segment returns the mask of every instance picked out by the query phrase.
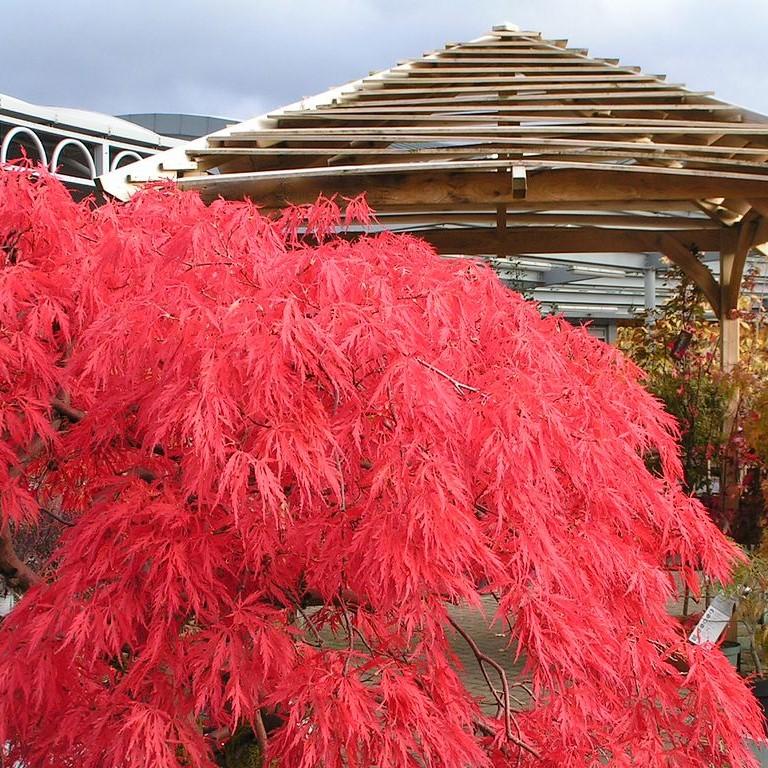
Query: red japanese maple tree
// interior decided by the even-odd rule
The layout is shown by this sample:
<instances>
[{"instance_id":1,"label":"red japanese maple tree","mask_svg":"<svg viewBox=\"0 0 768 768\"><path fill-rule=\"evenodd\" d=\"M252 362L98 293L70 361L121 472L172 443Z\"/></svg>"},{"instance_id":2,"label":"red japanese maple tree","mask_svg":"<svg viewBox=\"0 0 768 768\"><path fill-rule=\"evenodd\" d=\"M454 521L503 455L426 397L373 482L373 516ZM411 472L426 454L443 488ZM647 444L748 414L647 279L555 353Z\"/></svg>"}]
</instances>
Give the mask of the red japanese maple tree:
<instances>
[{"instance_id":1,"label":"red japanese maple tree","mask_svg":"<svg viewBox=\"0 0 768 768\"><path fill-rule=\"evenodd\" d=\"M742 738L759 735L761 724L754 698L717 650L689 645L665 607L675 591L664 564L676 557L691 582L698 567L714 578L726 578L736 552L681 489L674 423L638 382L638 370L614 350L555 317L544 317L478 263L442 259L416 238L386 234L338 237L335 230L371 215L362 200L351 201L344 214L328 199L267 219L251 202L218 202L206 207L196 196L161 187L143 190L129 204L76 205L57 181L7 169L0 175L0 572L26 595L0 628L0 742L7 743L7 759L36 768L166 768L211 766L219 749L247 731L267 763L292 768L439 766L739 766L749 764ZM478 605L491 592L514 632L510 652L525 658L525 683L508 677L448 612L449 604ZM43 580L15 556L10 533L43 517L70 522ZM465 638L487 675L499 712L489 715L463 686L451 643ZM661 469L647 469L651 453Z\"/></svg>"}]
</instances>

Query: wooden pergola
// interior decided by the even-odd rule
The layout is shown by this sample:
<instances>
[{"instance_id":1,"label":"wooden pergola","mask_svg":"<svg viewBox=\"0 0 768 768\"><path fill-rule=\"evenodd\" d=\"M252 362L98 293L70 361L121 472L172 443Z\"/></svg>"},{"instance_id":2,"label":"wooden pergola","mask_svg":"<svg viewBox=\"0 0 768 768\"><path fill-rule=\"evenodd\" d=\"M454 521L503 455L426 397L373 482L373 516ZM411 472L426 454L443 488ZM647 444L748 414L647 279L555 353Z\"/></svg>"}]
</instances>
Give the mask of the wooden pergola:
<instances>
[{"instance_id":1,"label":"wooden pergola","mask_svg":"<svg viewBox=\"0 0 768 768\"><path fill-rule=\"evenodd\" d=\"M737 107L611 59L597 59L560 41L503 24L482 37L466 43L449 43L442 49L123 168L99 179L104 192L124 198L145 181L172 177L183 189L198 190L204 199L249 197L268 209L315 200L319 194L351 197L364 191L386 228L419 233L445 255L483 256L498 266L518 254L659 253L681 267L701 288L722 326L722 364L727 370L738 360L738 320L734 319L746 260L751 250L768 242L768 117Z\"/></svg>"}]
</instances>

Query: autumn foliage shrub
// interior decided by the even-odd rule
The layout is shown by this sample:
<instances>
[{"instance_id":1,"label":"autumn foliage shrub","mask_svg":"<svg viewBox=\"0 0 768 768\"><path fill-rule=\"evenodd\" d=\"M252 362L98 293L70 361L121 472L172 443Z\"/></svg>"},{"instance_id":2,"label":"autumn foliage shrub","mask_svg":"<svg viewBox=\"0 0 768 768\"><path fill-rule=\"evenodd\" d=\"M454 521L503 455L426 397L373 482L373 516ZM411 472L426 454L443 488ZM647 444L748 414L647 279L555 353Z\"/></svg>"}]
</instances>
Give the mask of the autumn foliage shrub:
<instances>
[{"instance_id":1,"label":"autumn foliage shrub","mask_svg":"<svg viewBox=\"0 0 768 768\"><path fill-rule=\"evenodd\" d=\"M716 650L691 646L665 610L674 588L664 564L676 557L692 582L698 569L725 580L737 552L682 491L674 423L638 382L638 370L617 352L508 291L488 268L468 261L442 259L416 238L387 234L335 236L335 230L370 220L364 201L352 200L343 212L329 199L267 219L251 202L212 203L167 187L145 189L128 204L78 205L50 178L6 169L0 175L0 498L3 524L2 573L26 594L0 628L0 743L31 768L166 768L211 766L244 731L253 735L257 754L287 768L397 766L626 766L699 768L748 764L742 737L761 732L757 706L736 673ZM462 685L450 641L473 638L448 615L448 604L475 604L492 592L514 631L510 653L521 653L532 700L518 705L519 681L507 679L479 652L498 700L497 716L487 714ZM69 522L44 579L13 561L11 529L53 515ZM645 468L648 454L658 456L658 474Z\"/></svg>"}]
</instances>

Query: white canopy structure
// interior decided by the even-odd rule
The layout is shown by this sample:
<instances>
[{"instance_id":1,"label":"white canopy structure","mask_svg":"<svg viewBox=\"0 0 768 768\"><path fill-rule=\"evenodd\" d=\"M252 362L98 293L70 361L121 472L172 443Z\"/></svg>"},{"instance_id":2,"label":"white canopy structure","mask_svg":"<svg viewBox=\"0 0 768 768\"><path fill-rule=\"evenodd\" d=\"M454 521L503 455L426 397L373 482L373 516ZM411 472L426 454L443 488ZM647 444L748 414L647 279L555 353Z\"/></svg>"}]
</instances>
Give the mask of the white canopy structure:
<instances>
[{"instance_id":1,"label":"white canopy structure","mask_svg":"<svg viewBox=\"0 0 768 768\"><path fill-rule=\"evenodd\" d=\"M126 120L94 112L71 108L40 106L0 93L0 163L11 162L24 154L32 161L45 165L74 191L83 194L95 191L95 177L175 146L182 142L158 134Z\"/></svg>"}]
</instances>

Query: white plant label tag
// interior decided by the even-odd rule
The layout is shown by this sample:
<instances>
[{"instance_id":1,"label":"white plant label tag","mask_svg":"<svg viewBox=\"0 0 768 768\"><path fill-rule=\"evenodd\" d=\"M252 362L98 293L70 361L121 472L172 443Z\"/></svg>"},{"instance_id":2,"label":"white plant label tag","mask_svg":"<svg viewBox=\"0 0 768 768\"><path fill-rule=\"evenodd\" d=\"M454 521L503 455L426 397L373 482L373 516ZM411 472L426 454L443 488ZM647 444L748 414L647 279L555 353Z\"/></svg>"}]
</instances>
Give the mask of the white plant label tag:
<instances>
[{"instance_id":1,"label":"white plant label tag","mask_svg":"<svg viewBox=\"0 0 768 768\"><path fill-rule=\"evenodd\" d=\"M689 641L699 645L716 643L726 628L732 616L736 601L723 595L717 595L702 616L689 637Z\"/></svg>"}]
</instances>

